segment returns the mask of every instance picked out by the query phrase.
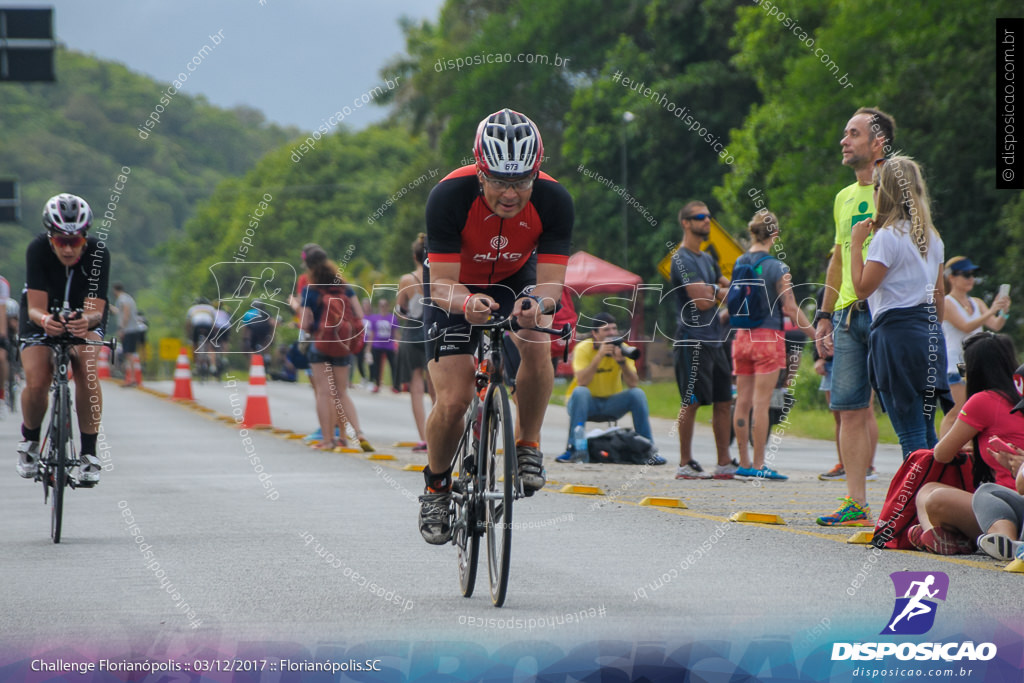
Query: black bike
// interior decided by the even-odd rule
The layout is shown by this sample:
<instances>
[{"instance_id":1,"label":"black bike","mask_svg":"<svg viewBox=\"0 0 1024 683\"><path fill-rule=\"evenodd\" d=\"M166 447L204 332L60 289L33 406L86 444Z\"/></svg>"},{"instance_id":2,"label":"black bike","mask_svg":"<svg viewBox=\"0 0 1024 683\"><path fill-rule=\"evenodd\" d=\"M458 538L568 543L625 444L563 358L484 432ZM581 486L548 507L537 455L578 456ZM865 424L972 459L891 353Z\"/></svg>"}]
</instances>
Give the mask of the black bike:
<instances>
[{"instance_id":1,"label":"black bike","mask_svg":"<svg viewBox=\"0 0 1024 683\"><path fill-rule=\"evenodd\" d=\"M513 417L511 413L505 368L507 363L503 335L519 329L512 317L474 326L483 330L476 351L476 392L465 416L465 429L451 461L452 470L458 470L452 489L454 516L452 539L457 551L460 586L464 597L471 597L475 585L480 538L486 537L491 598L494 606L503 606L507 592L510 563L513 502L525 496L518 473ZM573 332L567 323L560 330L540 327L532 329L568 339ZM431 332L431 339L438 336L436 326Z\"/></svg>"},{"instance_id":2,"label":"black bike","mask_svg":"<svg viewBox=\"0 0 1024 683\"><path fill-rule=\"evenodd\" d=\"M92 487L94 483L83 483L70 476L70 471L84 464L77 456L74 443L71 390L68 376L71 366L71 351L74 346L103 345L111 349L112 355L117 345L116 340L98 341L74 337L69 334L53 337L46 337L44 343L53 350L55 359L51 393L50 418L44 442L40 450L39 468L35 480L42 482L44 490L44 504L51 502L51 537L54 543L60 543L61 536L65 488Z\"/></svg>"}]
</instances>

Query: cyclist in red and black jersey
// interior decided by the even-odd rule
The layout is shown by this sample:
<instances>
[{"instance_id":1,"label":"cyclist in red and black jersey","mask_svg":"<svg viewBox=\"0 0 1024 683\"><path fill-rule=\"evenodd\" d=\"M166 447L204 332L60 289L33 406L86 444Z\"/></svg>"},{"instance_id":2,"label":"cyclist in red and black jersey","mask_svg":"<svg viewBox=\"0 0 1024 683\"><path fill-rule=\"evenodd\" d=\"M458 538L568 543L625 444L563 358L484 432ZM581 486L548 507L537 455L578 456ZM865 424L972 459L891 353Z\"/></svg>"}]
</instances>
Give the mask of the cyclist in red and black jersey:
<instances>
[{"instance_id":1,"label":"cyclist in red and black jersey","mask_svg":"<svg viewBox=\"0 0 1024 683\"><path fill-rule=\"evenodd\" d=\"M424 265L424 291L431 304L423 311L426 329L436 322L442 334L431 342L437 345L438 361L429 361L438 399L427 420L428 466L425 470L426 490L421 498L420 531L429 544L444 544L451 538L450 491L453 477L448 465L464 428L463 417L474 393L474 368L471 354L477 341L471 326L485 323L493 313L515 317L524 329L549 324L563 287L575 213L571 196L556 180L539 171L543 155L543 145L537 126L524 115L505 108L485 118L478 126L474 148L475 163L450 172L431 192L426 207L428 261ZM528 496L545 485L545 475L539 443L541 426L553 383L549 335L525 329L513 337L522 359L516 379L518 397L517 456L524 491Z\"/></svg>"}]
</instances>

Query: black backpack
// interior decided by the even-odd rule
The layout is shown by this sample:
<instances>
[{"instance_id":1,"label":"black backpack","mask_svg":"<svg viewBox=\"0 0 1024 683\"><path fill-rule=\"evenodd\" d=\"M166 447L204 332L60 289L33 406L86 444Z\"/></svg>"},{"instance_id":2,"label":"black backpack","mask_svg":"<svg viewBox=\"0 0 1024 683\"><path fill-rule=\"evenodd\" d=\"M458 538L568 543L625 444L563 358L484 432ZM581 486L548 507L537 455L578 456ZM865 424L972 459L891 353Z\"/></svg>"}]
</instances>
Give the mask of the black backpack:
<instances>
[{"instance_id":1,"label":"black backpack","mask_svg":"<svg viewBox=\"0 0 1024 683\"><path fill-rule=\"evenodd\" d=\"M767 254L754 262L738 264L734 269L726 300L727 307L730 317L730 326L736 328L751 329L760 327L771 314L771 304L762 272L761 262L775 257Z\"/></svg>"},{"instance_id":2,"label":"black backpack","mask_svg":"<svg viewBox=\"0 0 1024 683\"><path fill-rule=\"evenodd\" d=\"M654 443L629 428L615 428L603 434L588 439L588 449L590 462L624 464L648 464L655 453Z\"/></svg>"}]
</instances>

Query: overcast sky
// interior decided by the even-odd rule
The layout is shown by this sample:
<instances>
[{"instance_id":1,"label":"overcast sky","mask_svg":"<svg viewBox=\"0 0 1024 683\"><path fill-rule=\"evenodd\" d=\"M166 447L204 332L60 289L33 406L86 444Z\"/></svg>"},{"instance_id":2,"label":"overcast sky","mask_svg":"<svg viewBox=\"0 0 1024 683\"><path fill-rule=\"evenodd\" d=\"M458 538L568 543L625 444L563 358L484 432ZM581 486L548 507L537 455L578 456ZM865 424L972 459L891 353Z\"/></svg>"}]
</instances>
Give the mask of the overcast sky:
<instances>
[{"instance_id":1,"label":"overcast sky","mask_svg":"<svg viewBox=\"0 0 1024 683\"><path fill-rule=\"evenodd\" d=\"M384 64L405 51L398 19L403 16L436 20L444 0L373 0L369 3L346 0L99 0L1 1L7 7L55 7L57 39L73 49L125 64L128 68L169 84L206 43L212 45L210 36L222 31L223 40L190 75L182 91L191 95L202 94L214 105L228 107L243 104L259 109L270 121L311 130L336 111L382 83L379 72ZM386 115L385 108L365 105L346 117L344 123L358 129Z\"/></svg>"}]
</instances>

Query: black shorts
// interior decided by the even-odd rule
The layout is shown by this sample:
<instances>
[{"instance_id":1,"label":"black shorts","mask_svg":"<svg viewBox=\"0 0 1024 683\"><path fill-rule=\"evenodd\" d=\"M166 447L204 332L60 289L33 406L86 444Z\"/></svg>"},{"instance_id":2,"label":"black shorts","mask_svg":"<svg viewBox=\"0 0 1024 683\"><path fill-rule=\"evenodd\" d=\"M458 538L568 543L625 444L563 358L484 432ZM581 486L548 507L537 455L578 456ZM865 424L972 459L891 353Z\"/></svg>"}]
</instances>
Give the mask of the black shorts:
<instances>
[{"instance_id":1,"label":"black shorts","mask_svg":"<svg viewBox=\"0 0 1024 683\"><path fill-rule=\"evenodd\" d=\"M461 313L449 314L440 308L428 303L424 308L424 324L428 335L427 346L428 360L434 357L436 344L440 344L437 356L470 355L475 352L481 330L469 325ZM465 285L471 293L482 293L494 299L500 305L497 314L506 317L510 315L516 300L531 292L536 285L536 273L537 261L535 253L521 269L505 280L490 285L480 286L469 284ZM423 274L424 298L429 301L430 292L429 277L429 269L425 264ZM438 333L434 338L430 338L431 325L437 324Z\"/></svg>"},{"instance_id":2,"label":"black shorts","mask_svg":"<svg viewBox=\"0 0 1024 683\"><path fill-rule=\"evenodd\" d=\"M139 343L142 341L144 332L140 331L134 332L124 332L122 343L123 352L129 354L136 354Z\"/></svg>"},{"instance_id":3,"label":"black shorts","mask_svg":"<svg viewBox=\"0 0 1024 683\"><path fill-rule=\"evenodd\" d=\"M732 400L732 369L728 352L724 345L708 343L691 342L686 344L675 346L673 352L675 374L682 404L708 405Z\"/></svg>"},{"instance_id":4,"label":"black shorts","mask_svg":"<svg viewBox=\"0 0 1024 683\"><path fill-rule=\"evenodd\" d=\"M200 344L201 344L210 336L210 332L213 328L208 325L197 325L192 328L192 348L198 349ZM204 348L203 351L211 351L214 349L208 349Z\"/></svg>"}]
</instances>

